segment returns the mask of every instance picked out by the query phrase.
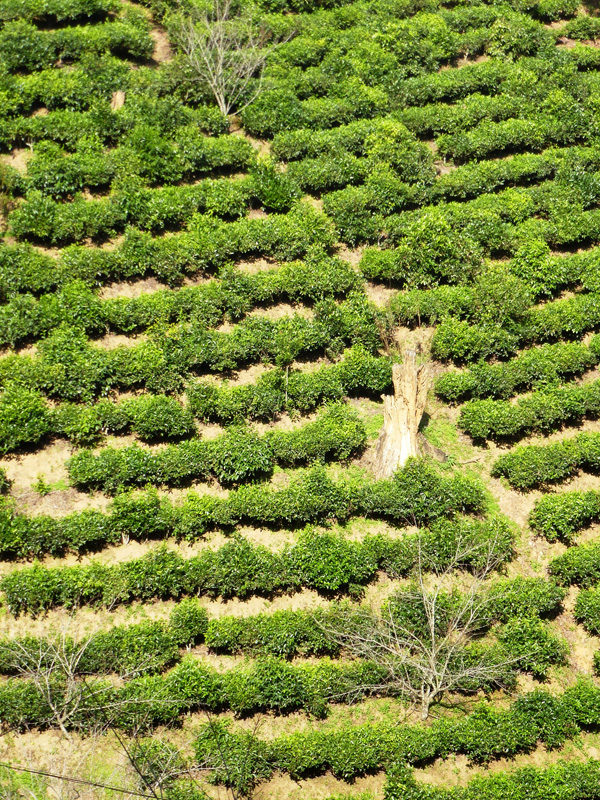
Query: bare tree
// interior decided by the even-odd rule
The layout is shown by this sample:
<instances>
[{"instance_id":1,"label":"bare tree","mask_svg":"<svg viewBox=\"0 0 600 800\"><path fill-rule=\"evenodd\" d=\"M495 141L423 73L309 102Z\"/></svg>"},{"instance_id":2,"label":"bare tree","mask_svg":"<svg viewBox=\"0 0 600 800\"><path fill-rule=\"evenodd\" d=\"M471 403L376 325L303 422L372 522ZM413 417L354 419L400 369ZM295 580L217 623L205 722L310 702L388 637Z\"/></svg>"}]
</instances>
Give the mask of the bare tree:
<instances>
[{"instance_id":1,"label":"bare tree","mask_svg":"<svg viewBox=\"0 0 600 800\"><path fill-rule=\"evenodd\" d=\"M104 734L111 733L131 776L139 787L139 791L82 780L81 775L71 775L68 770L42 770L34 763L28 771L54 779L60 788L78 784L162 800L181 796L180 787L185 786L183 793L189 800L210 800L205 790L214 771L222 776L225 796L233 800L246 796L254 784L253 761L254 736L224 736L220 726L208 710L204 710L214 749L204 763L190 762L182 751L167 741L156 738L146 738L152 727L152 713L157 703L178 703L177 697L116 698L106 693L107 681L100 675L90 675L90 665L85 663L91 648L96 641L98 633L76 641L64 629L53 636L43 637L17 637L0 641L0 657L4 670L29 681L37 691L47 709L47 717L39 722L46 726L60 729L72 752L83 755L82 740L72 735L73 730L82 729L92 750ZM155 666L154 655L148 654L139 660L132 671L120 669L119 677L125 680ZM124 712L127 717L127 735L120 730ZM12 765L0 764L10 770Z\"/></svg>"},{"instance_id":2,"label":"bare tree","mask_svg":"<svg viewBox=\"0 0 600 800\"><path fill-rule=\"evenodd\" d=\"M0 654L8 669L23 678L29 679L49 709L49 717L47 724L57 726L66 738L70 738L69 727L95 688L82 681L80 665L94 637L88 637L77 643L63 631L51 637L34 637L16 638L3 641L0 645Z\"/></svg>"},{"instance_id":3,"label":"bare tree","mask_svg":"<svg viewBox=\"0 0 600 800\"><path fill-rule=\"evenodd\" d=\"M196 8L191 16L181 13L172 18L171 27L178 45L184 54L194 79L209 87L221 112L227 116L241 111L256 99L262 91L262 79L264 67L269 54L291 36L276 39L262 26L258 26L249 13L234 15L232 11L232 0L213 0L213 7L208 11L202 11Z\"/></svg>"},{"instance_id":4,"label":"bare tree","mask_svg":"<svg viewBox=\"0 0 600 800\"><path fill-rule=\"evenodd\" d=\"M492 614L491 598L484 586L484 581L506 558L504 540L494 536L487 540L466 536L458 537L451 556L444 560L443 568L438 568L439 560L424 546L422 537L418 534L415 574L411 585L390 600L380 613L369 609L352 610L349 606L325 623L315 617L316 623L353 656L370 661L382 669L383 681L377 685L356 687L357 691L396 694L420 707L422 720L428 717L431 705L449 691L472 690L485 685L501 686L518 659L509 657L498 647L473 648L473 644L490 626ZM451 574L467 563L471 565L470 571L463 574L461 592L452 587Z\"/></svg>"}]
</instances>

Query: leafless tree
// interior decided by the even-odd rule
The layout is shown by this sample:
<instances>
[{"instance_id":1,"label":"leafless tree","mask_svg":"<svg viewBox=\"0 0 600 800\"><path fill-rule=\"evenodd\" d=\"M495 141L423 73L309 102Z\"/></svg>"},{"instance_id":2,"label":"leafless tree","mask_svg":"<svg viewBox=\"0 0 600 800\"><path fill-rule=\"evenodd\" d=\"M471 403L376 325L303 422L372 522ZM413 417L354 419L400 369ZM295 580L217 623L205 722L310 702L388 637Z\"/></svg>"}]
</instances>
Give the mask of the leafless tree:
<instances>
[{"instance_id":1,"label":"leafless tree","mask_svg":"<svg viewBox=\"0 0 600 800\"><path fill-rule=\"evenodd\" d=\"M474 652L473 644L489 627L491 620L491 598L484 585L485 580L506 558L501 538L492 537L486 540L458 536L451 557L445 558L443 568L438 567L438 561L423 544L420 534L417 538L417 555L414 579L409 587L390 600L380 613L366 608L355 610L348 606L326 623L316 618L316 622L337 642L353 656L370 661L382 668L384 679L379 685L356 687L358 691L394 694L401 696L420 708L422 720L427 718L432 704L448 692L474 689L484 685L501 686L517 660L506 655L497 647L477 648ZM460 591L453 587L452 575L466 563L472 565L468 572L461 572L462 585Z\"/></svg>"},{"instance_id":2,"label":"leafless tree","mask_svg":"<svg viewBox=\"0 0 600 800\"><path fill-rule=\"evenodd\" d=\"M290 37L275 38L262 26L257 25L252 16L246 12L236 15L232 11L232 0L213 0L212 9L203 12L195 6L191 14L179 13L172 18L170 25L176 41L186 60L194 79L208 87L214 96L220 111L227 116L241 111L258 97L263 88L262 79L264 67L269 54Z\"/></svg>"},{"instance_id":3,"label":"leafless tree","mask_svg":"<svg viewBox=\"0 0 600 800\"><path fill-rule=\"evenodd\" d=\"M82 681L80 665L94 637L88 637L77 643L63 631L51 637L29 637L4 640L0 645L0 652L4 662L12 672L30 681L48 706L50 716L47 723L58 727L66 738L70 738L70 724L80 711L84 703L95 688Z\"/></svg>"},{"instance_id":4,"label":"leafless tree","mask_svg":"<svg viewBox=\"0 0 600 800\"><path fill-rule=\"evenodd\" d=\"M203 763L189 762L184 753L166 740L146 737L152 726L151 713L158 700L154 697L142 699L106 697L107 682L101 675L89 675L86 657L98 634L93 634L77 640L68 635L66 628L51 637L17 637L0 641L0 656L5 670L29 681L35 688L48 708L48 716L41 723L59 729L67 741L70 754L82 754L82 739L72 735L85 715L85 738L92 748L107 732L112 735L118 752L127 766L129 776L139 787L139 791L82 780L80 775L70 775L68 770L40 770L40 764L32 764L28 771L35 775L44 775L56 781L62 797L62 787L88 785L97 789L107 788L125 794L167 800L180 784L187 783L187 795L198 800L209 800L205 790L213 771L217 771L224 776L223 794L230 800L236 800L247 795L245 788L252 775L241 788L239 775L247 776L255 736L249 736L230 752L226 742L219 737L220 727L208 710L203 711L216 743L215 753ZM148 660L138 664L132 673L121 671L118 677L126 679L144 670L144 665L152 668L154 660L150 654ZM129 729L126 736L120 729L119 719L124 711L128 711ZM159 702L178 703L176 698L164 698ZM16 765L16 769L23 770L22 765Z\"/></svg>"}]
</instances>

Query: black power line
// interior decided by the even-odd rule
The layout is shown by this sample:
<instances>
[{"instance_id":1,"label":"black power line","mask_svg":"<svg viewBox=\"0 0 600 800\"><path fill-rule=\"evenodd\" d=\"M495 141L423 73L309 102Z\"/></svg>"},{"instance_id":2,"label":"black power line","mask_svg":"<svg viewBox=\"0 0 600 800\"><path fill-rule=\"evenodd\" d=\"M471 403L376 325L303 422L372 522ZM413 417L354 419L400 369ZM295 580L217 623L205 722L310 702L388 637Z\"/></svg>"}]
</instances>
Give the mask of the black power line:
<instances>
[{"instance_id":1,"label":"black power line","mask_svg":"<svg viewBox=\"0 0 600 800\"><path fill-rule=\"evenodd\" d=\"M64 775L57 774L41 770L37 770L20 766L12 765L4 762L0 762L0 766L15 771L25 772L27 773L85 785L97 788L101 788L138 797L149 798L152 800L156 800L156 796L152 794L148 794L134 790L130 790L119 787Z\"/></svg>"}]
</instances>

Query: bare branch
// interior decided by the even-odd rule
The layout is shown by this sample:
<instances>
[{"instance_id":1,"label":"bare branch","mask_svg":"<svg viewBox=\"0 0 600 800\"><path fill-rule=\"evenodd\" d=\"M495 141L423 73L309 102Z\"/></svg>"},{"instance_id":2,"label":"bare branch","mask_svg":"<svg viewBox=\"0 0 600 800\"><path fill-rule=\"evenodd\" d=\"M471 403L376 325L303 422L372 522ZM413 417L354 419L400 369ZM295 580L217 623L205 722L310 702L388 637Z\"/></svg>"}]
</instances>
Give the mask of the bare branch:
<instances>
[{"instance_id":1,"label":"bare branch","mask_svg":"<svg viewBox=\"0 0 600 800\"><path fill-rule=\"evenodd\" d=\"M384 679L380 685L354 687L351 692L374 692L396 694L419 706L423 720L427 718L431 704L448 691L463 691L490 685L502 686L507 675L520 659L511 657L498 648L492 647L475 651L472 646L490 627L492 620L490 596L483 584L491 573L501 565L505 557L499 535L483 540L479 537L459 536L443 567L428 553L423 536L418 534L416 544L416 564L412 584L393 598L380 613L367 608L355 609L348 607L326 619L315 617L315 623L352 656L372 662L381 668ZM459 593L452 585L451 574L467 563L471 566L470 573L463 573L465 585Z\"/></svg>"},{"instance_id":2,"label":"bare branch","mask_svg":"<svg viewBox=\"0 0 600 800\"><path fill-rule=\"evenodd\" d=\"M180 13L172 17L170 23L175 39L189 66L193 79L205 85L213 95L221 112L226 116L240 112L254 101L263 90L262 77L268 55L293 35L277 38L272 36L247 13L233 15L231 0L214 0L211 11L200 12L197 8L193 17Z\"/></svg>"}]
</instances>

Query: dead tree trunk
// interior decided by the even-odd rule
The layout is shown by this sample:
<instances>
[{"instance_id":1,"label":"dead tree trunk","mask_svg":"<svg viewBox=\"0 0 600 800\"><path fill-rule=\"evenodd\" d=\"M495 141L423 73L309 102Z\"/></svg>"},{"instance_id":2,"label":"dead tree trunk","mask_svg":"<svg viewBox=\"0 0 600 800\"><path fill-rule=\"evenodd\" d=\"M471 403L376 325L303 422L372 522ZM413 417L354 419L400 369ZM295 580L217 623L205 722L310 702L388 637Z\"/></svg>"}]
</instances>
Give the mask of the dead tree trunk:
<instances>
[{"instance_id":1,"label":"dead tree trunk","mask_svg":"<svg viewBox=\"0 0 600 800\"><path fill-rule=\"evenodd\" d=\"M430 373L427 363L417 365L415 351L407 351L402 364L394 364L392 375L393 379L394 395L384 397L384 423L376 446L374 462L374 470L377 478L388 478L411 457L418 455L418 433L419 425L425 409L430 380Z\"/></svg>"}]
</instances>

